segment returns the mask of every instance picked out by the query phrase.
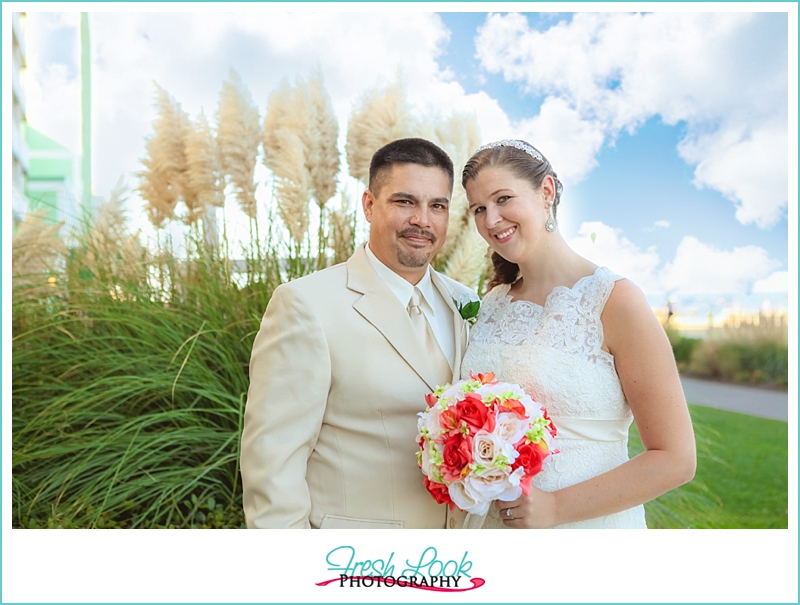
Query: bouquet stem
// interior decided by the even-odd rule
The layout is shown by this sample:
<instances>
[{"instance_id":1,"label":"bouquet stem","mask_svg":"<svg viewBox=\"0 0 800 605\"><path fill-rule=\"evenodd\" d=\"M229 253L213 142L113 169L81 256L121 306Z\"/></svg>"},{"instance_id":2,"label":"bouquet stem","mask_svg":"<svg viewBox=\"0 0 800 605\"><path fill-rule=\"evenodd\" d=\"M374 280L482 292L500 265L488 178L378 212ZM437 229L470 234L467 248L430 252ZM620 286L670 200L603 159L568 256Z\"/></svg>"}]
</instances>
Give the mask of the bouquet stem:
<instances>
[{"instance_id":1,"label":"bouquet stem","mask_svg":"<svg viewBox=\"0 0 800 605\"><path fill-rule=\"evenodd\" d=\"M462 529L481 529L482 526L486 517L486 514L482 515L476 515L471 513L467 513Z\"/></svg>"}]
</instances>

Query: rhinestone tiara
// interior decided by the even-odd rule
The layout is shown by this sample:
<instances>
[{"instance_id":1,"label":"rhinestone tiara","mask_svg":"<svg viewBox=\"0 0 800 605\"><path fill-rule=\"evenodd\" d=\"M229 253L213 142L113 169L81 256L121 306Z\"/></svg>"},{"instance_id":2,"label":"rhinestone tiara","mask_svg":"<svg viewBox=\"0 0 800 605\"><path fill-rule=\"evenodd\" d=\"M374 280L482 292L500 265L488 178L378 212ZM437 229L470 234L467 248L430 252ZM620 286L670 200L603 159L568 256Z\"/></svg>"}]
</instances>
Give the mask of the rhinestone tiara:
<instances>
[{"instance_id":1,"label":"rhinestone tiara","mask_svg":"<svg viewBox=\"0 0 800 605\"><path fill-rule=\"evenodd\" d=\"M476 150L473 155L474 155L481 151L497 147L513 147L525 152L540 162L544 162L542 154L537 150L531 146L520 141L516 140L503 139L503 140L498 141L483 145Z\"/></svg>"}]
</instances>

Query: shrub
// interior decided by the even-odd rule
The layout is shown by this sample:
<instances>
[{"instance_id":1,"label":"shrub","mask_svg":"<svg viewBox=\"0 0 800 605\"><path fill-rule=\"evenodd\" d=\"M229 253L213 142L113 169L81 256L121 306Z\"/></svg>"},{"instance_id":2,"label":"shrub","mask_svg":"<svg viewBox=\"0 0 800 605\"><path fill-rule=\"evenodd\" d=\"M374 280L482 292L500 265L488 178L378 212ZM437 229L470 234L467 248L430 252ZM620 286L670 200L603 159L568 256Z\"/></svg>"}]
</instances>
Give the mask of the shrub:
<instances>
[{"instance_id":1,"label":"shrub","mask_svg":"<svg viewBox=\"0 0 800 605\"><path fill-rule=\"evenodd\" d=\"M681 370L685 369L690 362L695 350L701 341L700 339L683 337L675 330L667 328L666 332L673 350L674 355L677 366Z\"/></svg>"},{"instance_id":2,"label":"shrub","mask_svg":"<svg viewBox=\"0 0 800 605\"><path fill-rule=\"evenodd\" d=\"M788 347L769 340L741 341L726 341L709 339L701 341L694 351L691 360L686 367L687 371L693 374L710 378L752 383L772 383L785 386L788 382Z\"/></svg>"}]
</instances>

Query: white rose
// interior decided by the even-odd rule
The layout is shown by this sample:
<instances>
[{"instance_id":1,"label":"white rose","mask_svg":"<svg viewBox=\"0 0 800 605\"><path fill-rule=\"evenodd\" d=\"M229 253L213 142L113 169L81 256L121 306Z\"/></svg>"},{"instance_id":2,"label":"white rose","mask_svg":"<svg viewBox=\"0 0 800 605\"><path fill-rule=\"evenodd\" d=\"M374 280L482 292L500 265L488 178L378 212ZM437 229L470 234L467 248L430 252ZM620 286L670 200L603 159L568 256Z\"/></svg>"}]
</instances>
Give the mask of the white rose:
<instances>
[{"instance_id":1,"label":"white rose","mask_svg":"<svg viewBox=\"0 0 800 605\"><path fill-rule=\"evenodd\" d=\"M521 402L526 410L527 414L531 420L544 416L545 410L545 406L541 403L533 399L528 395L526 394Z\"/></svg>"},{"instance_id":2,"label":"white rose","mask_svg":"<svg viewBox=\"0 0 800 605\"><path fill-rule=\"evenodd\" d=\"M483 466L503 466L503 464L510 464L514 462L518 456L517 452L514 448L512 443L503 440L495 433L489 433L484 430L479 430L475 435L473 439L473 461Z\"/></svg>"},{"instance_id":3,"label":"white rose","mask_svg":"<svg viewBox=\"0 0 800 605\"><path fill-rule=\"evenodd\" d=\"M542 415L542 408L540 404L532 399L527 393L521 400L520 400L522 404L526 411L526 415L531 419L533 419Z\"/></svg>"},{"instance_id":4,"label":"white rose","mask_svg":"<svg viewBox=\"0 0 800 605\"><path fill-rule=\"evenodd\" d=\"M478 464L488 467L493 465L496 459L497 455L501 450L501 445L498 440L497 436L484 430L480 430L474 435L473 442L473 461Z\"/></svg>"},{"instance_id":5,"label":"white rose","mask_svg":"<svg viewBox=\"0 0 800 605\"><path fill-rule=\"evenodd\" d=\"M434 467L430 455L430 448L434 445L430 443L425 445L422 449L421 454L421 470L428 478L432 478L432 472Z\"/></svg>"},{"instance_id":6,"label":"white rose","mask_svg":"<svg viewBox=\"0 0 800 605\"><path fill-rule=\"evenodd\" d=\"M525 434L529 425L529 421L520 419L515 413L503 412L497 415L496 427L494 432L500 440L508 444L516 444Z\"/></svg>"},{"instance_id":7,"label":"white rose","mask_svg":"<svg viewBox=\"0 0 800 605\"><path fill-rule=\"evenodd\" d=\"M518 467L515 471L508 475L509 485L506 491L498 495L495 499L503 501L514 501L522 495L522 489L519 482L524 475L524 470L522 467Z\"/></svg>"},{"instance_id":8,"label":"white rose","mask_svg":"<svg viewBox=\"0 0 800 605\"><path fill-rule=\"evenodd\" d=\"M459 399L463 399L463 393L461 389L464 384L469 381L465 380L461 380L452 385L444 391L440 397L440 406L442 401L448 406Z\"/></svg>"},{"instance_id":9,"label":"white rose","mask_svg":"<svg viewBox=\"0 0 800 605\"><path fill-rule=\"evenodd\" d=\"M418 427L417 442L424 433L423 429L426 425L427 421L427 414L423 412L420 412L416 415L418 416L417 427Z\"/></svg>"},{"instance_id":10,"label":"white rose","mask_svg":"<svg viewBox=\"0 0 800 605\"><path fill-rule=\"evenodd\" d=\"M427 429L428 437L432 440L436 440L441 436L442 432L440 421L440 410L435 407L430 409L427 413L422 414L418 425L420 429L420 434L422 434L422 428Z\"/></svg>"},{"instance_id":11,"label":"white rose","mask_svg":"<svg viewBox=\"0 0 800 605\"><path fill-rule=\"evenodd\" d=\"M464 479L465 493L478 503L489 503L501 496L505 496L515 487L510 484L507 473L502 470L492 467L484 470L479 473L467 475Z\"/></svg>"},{"instance_id":12,"label":"white rose","mask_svg":"<svg viewBox=\"0 0 800 605\"><path fill-rule=\"evenodd\" d=\"M489 502L482 502L475 499L466 490L464 480L460 479L450 484L448 490L451 498L456 505L461 509L473 514L485 514L488 510L488 506Z\"/></svg>"}]
</instances>

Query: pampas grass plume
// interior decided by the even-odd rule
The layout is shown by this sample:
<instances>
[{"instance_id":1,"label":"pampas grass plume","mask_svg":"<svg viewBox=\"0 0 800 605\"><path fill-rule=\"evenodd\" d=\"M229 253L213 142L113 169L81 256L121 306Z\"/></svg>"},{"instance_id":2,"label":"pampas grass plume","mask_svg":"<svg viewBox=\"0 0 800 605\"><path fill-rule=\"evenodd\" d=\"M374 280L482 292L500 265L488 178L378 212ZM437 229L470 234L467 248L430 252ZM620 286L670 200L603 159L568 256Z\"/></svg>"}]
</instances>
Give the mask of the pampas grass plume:
<instances>
[{"instance_id":1,"label":"pampas grass plume","mask_svg":"<svg viewBox=\"0 0 800 605\"><path fill-rule=\"evenodd\" d=\"M254 174L259 145L262 137L259 110L253 101L252 96L235 70L231 70L229 80L224 82L219 101L217 135L220 161L222 170L232 185L241 208L252 220L256 217L256 207Z\"/></svg>"},{"instance_id":2,"label":"pampas grass plume","mask_svg":"<svg viewBox=\"0 0 800 605\"><path fill-rule=\"evenodd\" d=\"M14 297L23 294L31 296L42 296L49 286L46 273L57 268L59 261L67 251L63 241L59 236L63 223L54 224L46 218L50 209L41 208L28 213L19 224L12 238L12 285L14 289ZM21 291L21 287L26 289Z\"/></svg>"},{"instance_id":3,"label":"pampas grass plume","mask_svg":"<svg viewBox=\"0 0 800 605\"><path fill-rule=\"evenodd\" d=\"M455 112L446 119L437 121L434 130L434 139L450 156L453 161L456 174L456 183L460 182L460 173L467 161L479 146L481 139L479 126L475 112L465 113Z\"/></svg>"},{"instance_id":4,"label":"pampas grass plume","mask_svg":"<svg viewBox=\"0 0 800 605\"><path fill-rule=\"evenodd\" d=\"M310 175L304 164L305 150L300 138L290 132L278 131L276 138L282 150L282 154L273 161L276 177L276 194L278 198L278 210L280 215L297 244L301 244L309 226L309 213L308 204L311 192L311 182Z\"/></svg>"},{"instance_id":5,"label":"pampas grass plume","mask_svg":"<svg viewBox=\"0 0 800 605\"><path fill-rule=\"evenodd\" d=\"M186 161L184 137L189 120L186 114L165 89L155 83L157 116L153 124L154 134L147 141L146 146L147 156L142 162L146 169L138 173L140 180L139 192L146 202L146 211L152 223L157 227L161 227L164 221L173 217L177 201L188 196L191 204L192 194L188 186L186 171Z\"/></svg>"},{"instance_id":6,"label":"pampas grass plume","mask_svg":"<svg viewBox=\"0 0 800 605\"><path fill-rule=\"evenodd\" d=\"M286 133L290 133L299 138L304 148L308 146L311 135L311 125L312 115L311 100L306 86L301 80L293 87L287 79L283 79L276 89L271 92L267 102L267 110L264 120L263 135L264 157L264 163L271 171L275 173L275 163L280 161L286 139ZM304 149L302 164L306 164L305 153Z\"/></svg>"},{"instance_id":7,"label":"pampas grass plume","mask_svg":"<svg viewBox=\"0 0 800 605\"><path fill-rule=\"evenodd\" d=\"M330 231L328 244L333 251L333 263L339 263L345 261L351 256L354 250L354 240L356 216L348 197L343 191L340 197L340 208L332 210L329 216Z\"/></svg>"},{"instance_id":8,"label":"pampas grass plume","mask_svg":"<svg viewBox=\"0 0 800 605\"><path fill-rule=\"evenodd\" d=\"M467 160L480 144L480 135L477 119L474 113L453 113L449 118L436 120L434 127L434 140L450 155L454 165L454 189L449 212L447 239L437 256L437 265L446 264L447 260L461 240L462 236L472 221L468 207L468 201L464 190L460 183L461 172Z\"/></svg>"},{"instance_id":9,"label":"pampas grass plume","mask_svg":"<svg viewBox=\"0 0 800 605\"><path fill-rule=\"evenodd\" d=\"M407 102L402 78L399 74L395 82L382 87L378 86L365 92L350 114L347 136L346 149L347 159L350 175L368 185L369 165L373 154L381 147L394 140L410 136L413 128L413 122Z\"/></svg>"},{"instance_id":10,"label":"pampas grass plume","mask_svg":"<svg viewBox=\"0 0 800 605\"><path fill-rule=\"evenodd\" d=\"M189 208L188 223L193 223L206 214L206 210L208 206L220 207L224 206L223 183L216 140L203 111L187 131L186 138L186 150L188 181L190 187L195 194L196 204L194 208Z\"/></svg>"},{"instance_id":11,"label":"pampas grass plume","mask_svg":"<svg viewBox=\"0 0 800 605\"><path fill-rule=\"evenodd\" d=\"M313 115L311 98L307 85L300 80L293 87L285 79L270 96L264 123L264 163L275 175L275 187L279 213L293 238L298 244L302 242L309 225L308 204L312 194L312 173L310 167L309 148L311 147Z\"/></svg>"},{"instance_id":12,"label":"pampas grass plume","mask_svg":"<svg viewBox=\"0 0 800 605\"><path fill-rule=\"evenodd\" d=\"M311 127L311 134L307 154L307 161L310 171L314 197L319 207L323 208L330 198L335 194L337 177L340 166L340 153L338 147L339 126L330 97L325 88L321 70L318 68L316 72L308 81L308 90L313 116Z\"/></svg>"},{"instance_id":13,"label":"pampas grass plume","mask_svg":"<svg viewBox=\"0 0 800 605\"><path fill-rule=\"evenodd\" d=\"M473 289L477 290L485 270L486 243L473 226L469 225L462 233L457 245L448 259L443 274Z\"/></svg>"},{"instance_id":14,"label":"pampas grass plume","mask_svg":"<svg viewBox=\"0 0 800 605\"><path fill-rule=\"evenodd\" d=\"M436 267L442 267L458 245L464 232L470 225L471 220L468 210L468 202L465 193L460 185L455 184L449 208L447 235L444 244L437 254L435 263Z\"/></svg>"},{"instance_id":15,"label":"pampas grass plume","mask_svg":"<svg viewBox=\"0 0 800 605\"><path fill-rule=\"evenodd\" d=\"M96 277L110 285L122 282L134 284L141 283L146 280L145 264L147 257L147 250L139 243L138 233L129 233L126 212L124 205L126 198L124 185L120 179L109 195L109 199L99 204L94 211L91 223L84 224L84 231L76 236L81 245L75 251L81 257L80 262Z\"/></svg>"}]
</instances>

